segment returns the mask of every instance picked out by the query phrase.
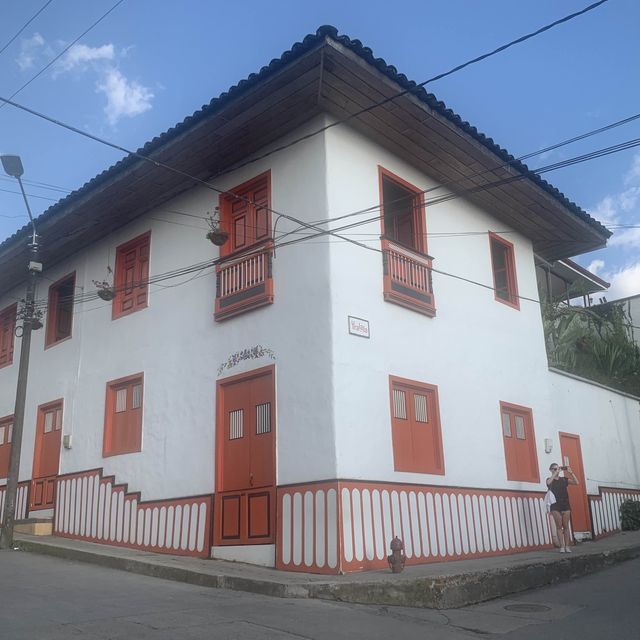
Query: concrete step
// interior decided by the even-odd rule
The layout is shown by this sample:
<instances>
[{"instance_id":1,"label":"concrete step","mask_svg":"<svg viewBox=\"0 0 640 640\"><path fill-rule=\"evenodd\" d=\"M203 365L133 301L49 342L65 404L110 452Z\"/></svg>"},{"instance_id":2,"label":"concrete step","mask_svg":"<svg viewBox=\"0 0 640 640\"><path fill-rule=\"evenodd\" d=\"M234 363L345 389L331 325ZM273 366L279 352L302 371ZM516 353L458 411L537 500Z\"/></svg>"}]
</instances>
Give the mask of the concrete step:
<instances>
[{"instance_id":1,"label":"concrete step","mask_svg":"<svg viewBox=\"0 0 640 640\"><path fill-rule=\"evenodd\" d=\"M53 525L52 518L41 517L36 519L35 517L22 520L16 520L14 524L14 532L23 534L39 536L52 536Z\"/></svg>"}]
</instances>

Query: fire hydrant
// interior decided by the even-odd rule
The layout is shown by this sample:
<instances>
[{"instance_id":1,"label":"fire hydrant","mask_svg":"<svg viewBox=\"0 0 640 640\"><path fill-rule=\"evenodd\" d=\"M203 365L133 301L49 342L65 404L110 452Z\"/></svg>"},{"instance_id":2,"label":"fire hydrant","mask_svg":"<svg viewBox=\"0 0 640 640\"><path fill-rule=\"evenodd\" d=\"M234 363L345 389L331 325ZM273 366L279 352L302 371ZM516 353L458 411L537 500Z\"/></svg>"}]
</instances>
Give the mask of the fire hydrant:
<instances>
[{"instance_id":1,"label":"fire hydrant","mask_svg":"<svg viewBox=\"0 0 640 640\"><path fill-rule=\"evenodd\" d=\"M404 545L401 539L396 536L390 543L391 554L387 558L390 567L393 573L399 573L403 571L405 565L406 557L404 553Z\"/></svg>"}]
</instances>

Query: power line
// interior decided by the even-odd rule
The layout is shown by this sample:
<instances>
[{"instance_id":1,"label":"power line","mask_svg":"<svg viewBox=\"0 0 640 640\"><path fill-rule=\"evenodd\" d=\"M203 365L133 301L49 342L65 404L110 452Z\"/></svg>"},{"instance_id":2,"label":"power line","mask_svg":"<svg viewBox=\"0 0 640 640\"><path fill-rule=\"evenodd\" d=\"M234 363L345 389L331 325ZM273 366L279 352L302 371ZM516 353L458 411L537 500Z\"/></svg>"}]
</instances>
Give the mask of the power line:
<instances>
[{"instance_id":1,"label":"power line","mask_svg":"<svg viewBox=\"0 0 640 640\"><path fill-rule=\"evenodd\" d=\"M18 31L0 50L0 55L5 51L36 18L42 13L53 0L48 0Z\"/></svg>"},{"instance_id":2,"label":"power line","mask_svg":"<svg viewBox=\"0 0 640 640\"><path fill-rule=\"evenodd\" d=\"M54 64L58 60L68 51L82 38L101 22L125 0L118 0L112 7L92 24L57 55L30 79L11 95L10 99L16 96ZM6 100L5 103L0 105L0 110L6 105Z\"/></svg>"},{"instance_id":3,"label":"power line","mask_svg":"<svg viewBox=\"0 0 640 640\"><path fill-rule=\"evenodd\" d=\"M70 125L6 98L0 97L4 104L9 104L39 118L132 156L151 163L155 166L171 171L221 195L228 195L255 205L252 201L227 190L220 189L201 179L137 152L133 151ZM636 146L639 139L599 150L528 172L530 173L542 173L590 159ZM435 204L499 186L518 180L528 178L530 174L518 174L492 183L473 187L454 194L449 194L427 202L427 204ZM324 233L333 233L319 228L317 223L308 223L286 214L267 207L262 208L298 224L302 228L312 229ZM640 115L640 113L630 117L577 137L581 139L600 131L609 129L631 121ZM378 204L371 207L333 218L327 219L323 222L333 221L380 209L382 205ZM575 139L571 138L556 145L568 144ZM358 241L345 237L346 241L358 245ZM425 193L440 188L436 186L421 192Z\"/></svg>"},{"instance_id":4,"label":"power line","mask_svg":"<svg viewBox=\"0 0 640 640\"><path fill-rule=\"evenodd\" d=\"M467 67L497 54L511 47L526 41L551 29L593 10L609 0L600 0L580 10L544 26L537 30L507 43L489 52L479 56L413 86L409 89L403 90L369 106L353 113L346 117L329 124L315 131L293 140L288 143L233 167L233 170L246 166L315 136L329 129L348 122L361 115L410 93L416 93L418 89L423 88L425 85L453 74ZM216 177L225 172L220 172Z\"/></svg>"},{"instance_id":5,"label":"power line","mask_svg":"<svg viewBox=\"0 0 640 640\"><path fill-rule=\"evenodd\" d=\"M596 150L589 153L535 169L529 172L539 174L577 164L632 148L640 146L640 138L615 145ZM519 174L493 182L469 188L460 192L448 194L430 199L426 199L423 204L427 207L439 204L471 194L477 193L528 178L526 174ZM380 220L383 216L379 215L332 229L326 229L315 235L305 237L310 238L328 234L335 235L335 233ZM334 222L338 220L361 215L382 209L383 203L368 208L345 214L339 217L327 219L323 222ZM299 238L289 242L294 244L305 238ZM283 238L290 234L286 233L279 237Z\"/></svg>"},{"instance_id":6,"label":"power line","mask_svg":"<svg viewBox=\"0 0 640 640\"><path fill-rule=\"evenodd\" d=\"M491 173L497 170L509 167L513 164L521 161L559 148L626 124L640 118L640 113L625 118L554 144L543 149L531 152L490 169L479 171L464 177L465 181ZM460 184L460 180L451 180L447 182L440 183L436 186L395 199L387 204L396 204L419 195L423 195L440 189L446 187L453 187ZM362 214L381 209L382 205L378 203L369 207L330 218L316 221L316 223L337 221L345 218ZM518 174L524 177L529 177L523 174ZM535 170L530 172L533 173L540 170ZM457 192L464 196L464 193Z\"/></svg>"},{"instance_id":7,"label":"power line","mask_svg":"<svg viewBox=\"0 0 640 640\"><path fill-rule=\"evenodd\" d=\"M204 180L193 176L188 173L145 155L128 149L58 120L13 101L11 97L5 98L0 96L0 100L5 104L9 104L30 114L90 139L152 164L157 167L162 168L189 180L221 195L229 196L256 206L256 203L245 197L228 190L223 190L216 187ZM304 227L318 231L319 227L311 223L307 223L290 215L265 206L258 205L263 209L293 222ZM370 250L370 248L356 240L345 239L350 242Z\"/></svg>"}]
</instances>

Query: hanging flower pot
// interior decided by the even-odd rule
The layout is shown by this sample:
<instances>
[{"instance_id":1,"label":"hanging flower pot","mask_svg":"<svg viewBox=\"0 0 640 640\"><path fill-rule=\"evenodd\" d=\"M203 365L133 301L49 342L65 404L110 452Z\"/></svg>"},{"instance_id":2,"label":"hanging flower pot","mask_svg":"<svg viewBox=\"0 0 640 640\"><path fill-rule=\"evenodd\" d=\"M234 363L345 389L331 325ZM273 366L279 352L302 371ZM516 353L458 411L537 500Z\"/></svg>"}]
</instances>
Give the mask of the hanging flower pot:
<instances>
[{"instance_id":1,"label":"hanging flower pot","mask_svg":"<svg viewBox=\"0 0 640 640\"><path fill-rule=\"evenodd\" d=\"M206 238L212 242L215 246L221 246L225 244L229 237L229 233L225 231L221 228L219 207L216 207L213 215L210 215L207 221L209 226L209 230L206 234Z\"/></svg>"},{"instance_id":2,"label":"hanging flower pot","mask_svg":"<svg viewBox=\"0 0 640 640\"><path fill-rule=\"evenodd\" d=\"M98 297L105 301L112 301L115 297L115 292L113 288L109 287L98 289L97 293Z\"/></svg>"},{"instance_id":3,"label":"hanging flower pot","mask_svg":"<svg viewBox=\"0 0 640 640\"><path fill-rule=\"evenodd\" d=\"M98 297L105 301L112 301L115 297L115 290L109 281L105 280L101 281L92 280L93 284L97 287L97 293ZM109 273L111 273L110 267L108 269Z\"/></svg>"},{"instance_id":4,"label":"hanging flower pot","mask_svg":"<svg viewBox=\"0 0 640 640\"><path fill-rule=\"evenodd\" d=\"M219 230L213 230L213 229L206 233L207 240L208 238L213 244L217 246L221 246L225 244L229 237L229 233Z\"/></svg>"},{"instance_id":5,"label":"hanging flower pot","mask_svg":"<svg viewBox=\"0 0 640 640\"><path fill-rule=\"evenodd\" d=\"M34 330L38 330L42 328L43 328L42 316L42 312L38 311L35 311L31 320L31 329Z\"/></svg>"}]
</instances>

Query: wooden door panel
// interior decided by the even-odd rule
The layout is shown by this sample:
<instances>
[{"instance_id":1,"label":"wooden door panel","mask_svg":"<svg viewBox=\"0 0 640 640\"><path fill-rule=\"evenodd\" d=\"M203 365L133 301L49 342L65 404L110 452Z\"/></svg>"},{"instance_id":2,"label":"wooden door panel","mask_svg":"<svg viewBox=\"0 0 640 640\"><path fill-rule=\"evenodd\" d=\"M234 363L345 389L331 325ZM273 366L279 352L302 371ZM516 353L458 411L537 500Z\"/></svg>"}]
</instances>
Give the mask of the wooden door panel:
<instances>
[{"instance_id":1,"label":"wooden door panel","mask_svg":"<svg viewBox=\"0 0 640 640\"><path fill-rule=\"evenodd\" d=\"M248 522L247 524L248 538L253 540L271 538L271 519L270 515L271 507L271 496L270 492L261 492L247 495L247 508Z\"/></svg>"},{"instance_id":2,"label":"wooden door panel","mask_svg":"<svg viewBox=\"0 0 640 640\"><path fill-rule=\"evenodd\" d=\"M586 532L591 531L592 527L589 513L588 502L586 491L586 483L579 436L570 434L560 433L560 439L562 460L561 465L564 466L568 464L574 472L579 483L578 485L569 485L568 490L571 509L571 518L572 528L574 532Z\"/></svg>"},{"instance_id":3,"label":"wooden door panel","mask_svg":"<svg viewBox=\"0 0 640 640\"><path fill-rule=\"evenodd\" d=\"M251 432L249 440L250 444L250 467L249 486L253 488L274 486L275 480L275 466L273 462L273 409L272 394L273 386L271 376L262 376L252 380L250 387L250 418L249 425Z\"/></svg>"},{"instance_id":4,"label":"wooden door panel","mask_svg":"<svg viewBox=\"0 0 640 640\"><path fill-rule=\"evenodd\" d=\"M52 405L48 405L39 409L34 457L33 478L42 478L57 475L59 471L59 464L62 426L62 403Z\"/></svg>"},{"instance_id":5,"label":"wooden door panel","mask_svg":"<svg viewBox=\"0 0 640 640\"><path fill-rule=\"evenodd\" d=\"M221 511L221 535L222 539L228 542L232 542L240 543L241 533L241 495L228 495L222 496L219 502Z\"/></svg>"}]
</instances>

